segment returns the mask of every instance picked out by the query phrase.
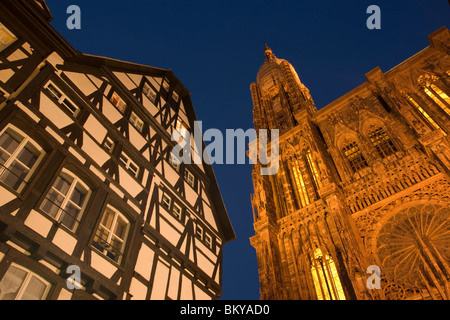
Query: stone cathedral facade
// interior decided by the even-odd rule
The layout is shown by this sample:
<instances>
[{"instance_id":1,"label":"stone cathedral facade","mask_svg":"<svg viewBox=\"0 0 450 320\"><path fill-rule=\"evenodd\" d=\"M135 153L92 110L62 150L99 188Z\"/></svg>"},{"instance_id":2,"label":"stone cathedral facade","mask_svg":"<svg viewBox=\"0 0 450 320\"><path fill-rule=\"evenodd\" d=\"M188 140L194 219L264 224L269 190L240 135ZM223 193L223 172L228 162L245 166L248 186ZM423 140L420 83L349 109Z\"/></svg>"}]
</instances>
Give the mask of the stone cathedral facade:
<instances>
[{"instance_id":1,"label":"stone cathedral facade","mask_svg":"<svg viewBox=\"0 0 450 320\"><path fill-rule=\"evenodd\" d=\"M308 89L301 81L290 63L275 56L268 46L265 50L265 61L257 75L257 81L251 85L255 129L280 129L279 145L280 163L278 174L270 176L260 175L260 165L254 165L253 176L254 192L252 196L255 235L250 240L257 253L261 299L341 300L394 299L450 299L450 39L449 30L443 27L428 36L431 45L384 74L378 67L366 74L367 81L318 111Z\"/></svg>"},{"instance_id":2,"label":"stone cathedral facade","mask_svg":"<svg viewBox=\"0 0 450 320\"><path fill-rule=\"evenodd\" d=\"M189 92L175 75L168 70L80 53L69 44L50 26L51 14L44 0L1 0L0 5L0 300L193 300L219 299L222 292L222 270L223 246L235 238L211 165L178 163L170 154L177 143L171 139L172 132L179 131L180 143L186 140L196 118Z\"/></svg>"}]
</instances>

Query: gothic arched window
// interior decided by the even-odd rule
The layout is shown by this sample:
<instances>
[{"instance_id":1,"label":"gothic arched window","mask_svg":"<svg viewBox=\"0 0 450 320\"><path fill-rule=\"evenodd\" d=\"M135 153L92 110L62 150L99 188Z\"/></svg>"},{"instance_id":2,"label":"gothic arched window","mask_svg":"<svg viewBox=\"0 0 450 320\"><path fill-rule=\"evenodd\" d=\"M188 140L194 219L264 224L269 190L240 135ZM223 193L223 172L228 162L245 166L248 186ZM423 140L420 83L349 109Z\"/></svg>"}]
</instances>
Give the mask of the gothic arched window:
<instances>
[{"instance_id":1,"label":"gothic arched window","mask_svg":"<svg viewBox=\"0 0 450 320\"><path fill-rule=\"evenodd\" d=\"M442 129L434 120L409 94L406 94L406 97L410 103L422 116L429 125L434 129L440 130L444 135L445 137L446 135L446 134Z\"/></svg>"},{"instance_id":2,"label":"gothic arched window","mask_svg":"<svg viewBox=\"0 0 450 320\"><path fill-rule=\"evenodd\" d=\"M397 152L397 150L395 146L384 128L380 126L381 127L376 127L369 132L368 136L374 147L375 147L382 158L385 158Z\"/></svg>"},{"instance_id":3,"label":"gothic arched window","mask_svg":"<svg viewBox=\"0 0 450 320\"><path fill-rule=\"evenodd\" d=\"M337 270L336 266L332 258L328 255L323 255L321 250L317 248L314 253L312 261L311 271L317 296L318 300L346 300L344 292Z\"/></svg>"},{"instance_id":4,"label":"gothic arched window","mask_svg":"<svg viewBox=\"0 0 450 320\"><path fill-rule=\"evenodd\" d=\"M425 93L448 115L450 116L450 97L443 91L437 86L434 84L428 84L424 89Z\"/></svg>"},{"instance_id":5,"label":"gothic arched window","mask_svg":"<svg viewBox=\"0 0 450 320\"><path fill-rule=\"evenodd\" d=\"M368 164L360 149L358 145L354 140L353 142L346 144L342 149L342 151L348 162L350 166L355 173L369 166L368 165Z\"/></svg>"},{"instance_id":6,"label":"gothic arched window","mask_svg":"<svg viewBox=\"0 0 450 320\"><path fill-rule=\"evenodd\" d=\"M312 157L312 155L311 150L308 149L306 153L306 159L308 166L313 178L313 180L317 190L319 190L320 189L322 185L321 184L320 177L319 175L317 166Z\"/></svg>"},{"instance_id":7,"label":"gothic arched window","mask_svg":"<svg viewBox=\"0 0 450 320\"><path fill-rule=\"evenodd\" d=\"M305 207L310 204L310 199L309 199L307 190L304 178L303 177L300 167L299 161L295 158L292 163L292 170L295 183L299 200L301 207Z\"/></svg>"}]
</instances>

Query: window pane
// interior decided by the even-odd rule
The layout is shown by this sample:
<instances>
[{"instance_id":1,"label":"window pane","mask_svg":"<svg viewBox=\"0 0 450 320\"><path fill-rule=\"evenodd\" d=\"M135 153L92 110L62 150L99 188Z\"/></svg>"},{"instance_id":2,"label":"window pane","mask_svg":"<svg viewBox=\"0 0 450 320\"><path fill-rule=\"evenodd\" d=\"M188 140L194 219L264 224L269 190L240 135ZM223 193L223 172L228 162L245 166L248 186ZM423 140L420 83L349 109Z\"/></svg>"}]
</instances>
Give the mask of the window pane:
<instances>
[{"instance_id":1,"label":"window pane","mask_svg":"<svg viewBox=\"0 0 450 320\"><path fill-rule=\"evenodd\" d=\"M0 180L6 184L8 186L15 190L18 190L25 178L28 174L29 170L22 165L16 161L14 161L2 175Z\"/></svg>"},{"instance_id":2,"label":"window pane","mask_svg":"<svg viewBox=\"0 0 450 320\"><path fill-rule=\"evenodd\" d=\"M64 195L66 195L70 187L70 183L66 180L60 176L59 175L55 182L53 187Z\"/></svg>"},{"instance_id":3,"label":"window pane","mask_svg":"<svg viewBox=\"0 0 450 320\"><path fill-rule=\"evenodd\" d=\"M11 265L0 283L0 300L14 300L24 281L27 274L26 272Z\"/></svg>"},{"instance_id":4,"label":"window pane","mask_svg":"<svg viewBox=\"0 0 450 320\"><path fill-rule=\"evenodd\" d=\"M181 210L182 212L181 208L180 208L176 205L174 205L173 210L173 212L177 218L180 218L181 216Z\"/></svg>"},{"instance_id":5,"label":"window pane","mask_svg":"<svg viewBox=\"0 0 450 320\"><path fill-rule=\"evenodd\" d=\"M47 87L51 94L59 100L62 96L62 93L57 89L56 88L54 85L50 84L49 83L48 87Z\"/></svg>"},{"instance_id":6,"label":"window pane","mask_svg":"<svg viewBox=\"0 0 450 320\"><path fill-rule=\"evenodd\" d=\"M125 166L127 165L128 161L128 159L124 156L126 155L121 154L119 159L121 163Z\"/></svg>"},{"instance_id":7,"label":"window pane","mask_svg":"<svg viewBox=\"0 0 450 320\"><path fill-rule=\"evenodd\" d=\"M162 201L162 205L167 209L171 208L170 207L171 200L167 196L163 196Z\"/></svg>"},{"instance_id":8,"label":"window pane","mask_svg":"<svg viewBox=\"0 0 450 320\"><path fill-rule=\"evenodd\" d=\"M96 235L94 241L98 242L104 244L102 243L107 243L108 236L110 232L101 226L99 226L99 228L96 233Z\"/></svg>"},{"instance_id":9,"label":"window pane","mask_svg":"<svg viewBox=\"0 0 450 320\"><path fill-rule=\"evenodd\" d=\"M61 223L67 227L71 229L73 229L77 220L80 210L75 206L70 203L66 206L66 207L64 212L62 214L60 220Z\"/></svg>"},{"instance_id":10,"label":"window pane","mask_svg":"<svg viewBox=\"0 0 450 320\"><path fill-rule=\"evenodd\" d=\"M114 213L111 212L107 210L104 215L102 222L103 226L110 230L113 222L114 217Z\"/></svg>"},{"instance_id":11,"label":"window pane","mask_svg":"<svg viewBox=\"0 0 450 320\"><path fill-rule=\"evenodd\" d=\"M17 148L21 141L12 137L9 133L6 132L2 134L0 138L0 147L2 148L10 154L12 154Z\"/></svg>"},{"instance_id":12,"label":"window pane","mask_svg":"<svg viewBox=\"0 0 450 320\"><path fill-rule=\"evenodd\" d=\"M129 166L129 168L128 168L131 173L135 176L137 176L138 171L138 167L132 163L130 163Z\"/></svg>"},{"instance_id":13,"label":"window pane","mask_svg":"<svg viewBox=\"0 0 450 320\"><path fill-rule=\"evenodd\" d=\"M40 300L44 298L44 294L46 290L47 286L46 283L45 283L34 276L32 276L25 289L20 300Z\"/></svg>"},{"instance_id":14,"label":"window pane","mask_svg":"<svg viewBox=\"0 0 450 320\"><path fill-rule=\"evenodd\" d=\"M155 102L156 98L156 93L148 84L144 84L143 91L146 96L151 100L149 101Z\"/></svg>"},{"instance_id":15,"label":"window pane","mask_svg":"<svg viewBox=\"0 0 450 320\"><path fill-rule=\"evenodd\" d=\"M124 239L127 227L127 223L123 220L119 218L118 218L116 227L114 233L117 237L123 240Z\"/></svg>"},{"instance_id":16,"label":"window pane","mask_svg":"<svg viewBox=\"0 0 450 320\"><path fill-rule=\"evenodd\" d=\"M123 241L117 238L113 238L111 241L111 245L114 250L113 251L113 252L118 253L122 253L122 251Z\"/></svg>"},{"instance_id":17,"label":"window pane","mask_svg":"<svg viewBox=\"0 0 450 320\"><path fill-rule=\"evenodd\" d=\"M80 188L77 186L73 191L72 195L70 199L73 202L80 207L82 207L84 200L84 199L86 195L86 191L85 190Z\"/></svg>"},{"instance_id":18,"label":"window pane","mask_svg":"<svg viewBox=\"0 0 450 320\"><path fill-rule=\"evenodd\" d=\"M22 164L23 164L29 168L32 168L33 166L36 162L39 156L39 152L33 148L29 143L19 154L17 157L18 160L22 162Z\"/></svg>"},{"instance_id":19,"label":"window pane","mask_svg":"<svg viewBox=\"0 0 450 320\"><path fill-rule=\"evenodd\" d=\"M78 108L79 107L77 107L68 100L66 99L64 99L62 103L72 114L75 114L77 112Z\"/></svg>"},{"instance_id":20,"label":"window pane","mask_svg":"<svg viewBox=\"0 0 450 320\"><path fill-rule=\"evenodd\" d=\"M9 158L10 156L11 155L5 152L0 149L0 165L4 165Z\"/></svg>"},{"instance_id":21,"label":"window pane","mask_svg":"<svg viewBox=\"0 0 450 320\"><path fill-rule=\"evenodd\" d=\"M41 209L54 218L55 218L61 205L64 200L64 197L60 194L54 190L52 189L47 195L46 199L42 202Z\"/></svg>"},{"instance_id":22,"label":"window pane","mask_svg":"<svg viewBox=\"0 0 450 320\"><path fill-rule=\"evenodd\" d=\"M77 218L80 211L80 209L76 206L71 203L68 203L64 210L65 210L65 214L67 217L67 215L74 218L75 219Z\"/></svg>"}]
</instances>

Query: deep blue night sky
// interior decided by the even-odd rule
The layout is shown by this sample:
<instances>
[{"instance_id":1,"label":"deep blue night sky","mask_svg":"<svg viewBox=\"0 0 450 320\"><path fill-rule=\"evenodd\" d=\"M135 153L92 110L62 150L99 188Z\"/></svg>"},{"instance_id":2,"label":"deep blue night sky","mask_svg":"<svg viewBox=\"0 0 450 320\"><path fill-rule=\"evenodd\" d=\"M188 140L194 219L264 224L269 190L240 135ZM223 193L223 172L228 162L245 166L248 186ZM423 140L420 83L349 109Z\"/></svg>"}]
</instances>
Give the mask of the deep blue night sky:
<instances>
[{"instance_id":1,"label":"deep blue night sky","mask_svg":"<svg viewBox=\"0 0 450 320\"><path fill-rule=\"evenodd\" d=\"M52 24L74 48L84 53L98 55L172 70L189 90L198 119L203 121L203 129L218 128L225 133L225 129L252 128L252 103L249 88L264 60L263 52L265 42L271 47L277 57L290 61L305 85L309 88L318 108L325 106L365 81L365 74L378 66L385 72L429 45L427 36L442 26L450 27L450 7L447 0L386 0L324 1L281 0L199 1L102 0L88 1L46 0L54 16ZM248 240L253 234L253 221L249 195L253 192L250 165L215 165L214 167L223 198L238 239L226 245L224 253L223 300L254 300L259 298L259 285L255 252ZM368 6L374 4L381 8L382 30L369 30L366 26ZM81 30L70 30L66 27L67 7L74 4L81 8Z\"/></svg>"}]
</instances>

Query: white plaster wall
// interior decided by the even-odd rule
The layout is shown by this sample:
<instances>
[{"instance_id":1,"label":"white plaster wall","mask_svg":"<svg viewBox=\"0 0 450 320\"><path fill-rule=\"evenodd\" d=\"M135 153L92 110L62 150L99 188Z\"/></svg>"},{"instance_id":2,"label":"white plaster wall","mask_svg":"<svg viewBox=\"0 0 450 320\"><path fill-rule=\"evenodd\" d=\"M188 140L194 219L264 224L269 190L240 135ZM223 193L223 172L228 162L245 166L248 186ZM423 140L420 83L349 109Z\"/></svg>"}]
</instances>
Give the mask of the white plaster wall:
<instances>
[{"instance_id":1,"label":"white plaster wall","mask_svg":"<svg viewBox=\"0 0 450 320\"><path fill-rule=\"evenodd\" d=\"M178 298L178 290L180 278L180 272L174 267L171 268L169 287L168 292L168 297L174 300L177 300Z\"/></svg>"},{"instance_id":2,"label":"white plaster wall","mask_svg":"<svg viewBox=\"0 0 450 320\"><path fill-rule=\"evenodd\" d=\"M0 206L2 206L7 203L16 198L16 197L17 196L10 192L6 189L0 186Z\"/></svg>"},{"instance_id":3,"label":"white plaster wall","mask_svg":"<svg viewBox=\"0 0 450 320\"><path fill-rule=\"evenodd\" d=\"M91 252L91 267L95 269L101 273L108 278L111 278L113 274L117 271L117 267L107 260L107 258L99 254L93 250Z\"/></svg>"},{"instance_id":4,"label":"white plaster wall","mask_svg":"<svg viewBox=\"0 0 450 320\"><path fill-rule=\"evenodd\" d=\"M135 267L135 271L145 278L146 280L150 280L150 277L152 269L152 264L154 257L154 252L149 247L144 244L143 243L140 249Z\"/></svg>"},{"instance_id":5,"label":"white plaster wall","mask_svg":"<svg viewBox=\"0 0 450 320\"><path fill-rule=\"evenodd\" d=\"M168 282L169 272L169 268L163 263L159 261L158 261L151 295L151 300L164 300L165 298L165 294Z\"/></svg>"},{"instance_id":6,"label":"white plaster wall","mask_svg":"<svg viewBox=\"0 0 450 320\"><path fill-rule=\"evenodd\" d=\"M46 238L53 224L53 222L48 219L38 212L34 210L31 210L30 214L29 214L24 223L27 226L45 238Z\"/></svg>"},{"instance_id":7,"label":"white plaster wall","mask_svg":"<svg viewBox=\"0 0 450 320\"><path fill-rule=\"evenodd\" d=\"M146 298L147 293L148 289L145 285L135 278L133 277L131 281L130 286L129 292L132 296L131 300L145 300Z\"/></svg>"},{"instance_id":8,"label":"white plaster wall","mask_svg":"<svg viewBox=\"0 0 450 320\"><path fill-rule=\"evenodd\" d=\"M40 99L40 110L43 114L49 120L60 129L65 127L73 123L72 119L46 96L46 95L42 93Z\"/></svg>"},{"instance_id":9,"label":"white plaster wall","mask_svg":"<svg viewBox=\"0 0 450 320\"><path fill-rule=\"evenodd\" d=\"M192 282L187 277L183 275L182 278L181 295L180 299L183 300L193 300L192 289Z\"/></svg>"},{"instance_id":10,"label":"white plaster wall","mask_svg":"<svg viewBox=\"0 0 450 320\"><path fill-rule=\"evenodd\" d=\"M82 73L73 72L69 72L65 71L64 73L86 96L90 95L92 93L98 89L92 84L92 83L86 75Z\"/></svg>"},{"instance_id":11,"label":"white plaster wall","mask_svg":"<svg viewBox=\"0 0 450 320\"><path fill-rule=\"evenodd\" d=\"M53 243L68 254L72 255L74 249L77 243L77 239L75 238L64 230L60 228L59 228L56 233L53 239Z\"/></svg>"},{"instance_id":12,"label":"white plaster wall","mask_svg":"<svg viewBox=\"0 0 450 320\"><path fill-rule=\"evenodd\" d=\"M143 189L141 185L125 170L121 167L119 167L119 174L120 184L133 198L137 196L142 190Z\"/></svg>"},{"instance_id":13,"label":"white plaster wall","mask_svg":"<svg viewBox=\"0 0 450 320\"><path fill-rule=\"evenodd\" d=\"M85 123L84 128L100 145L102 143L107 133L107 129L92 115L90 115Z\"/></svg>"}]
</instances>

